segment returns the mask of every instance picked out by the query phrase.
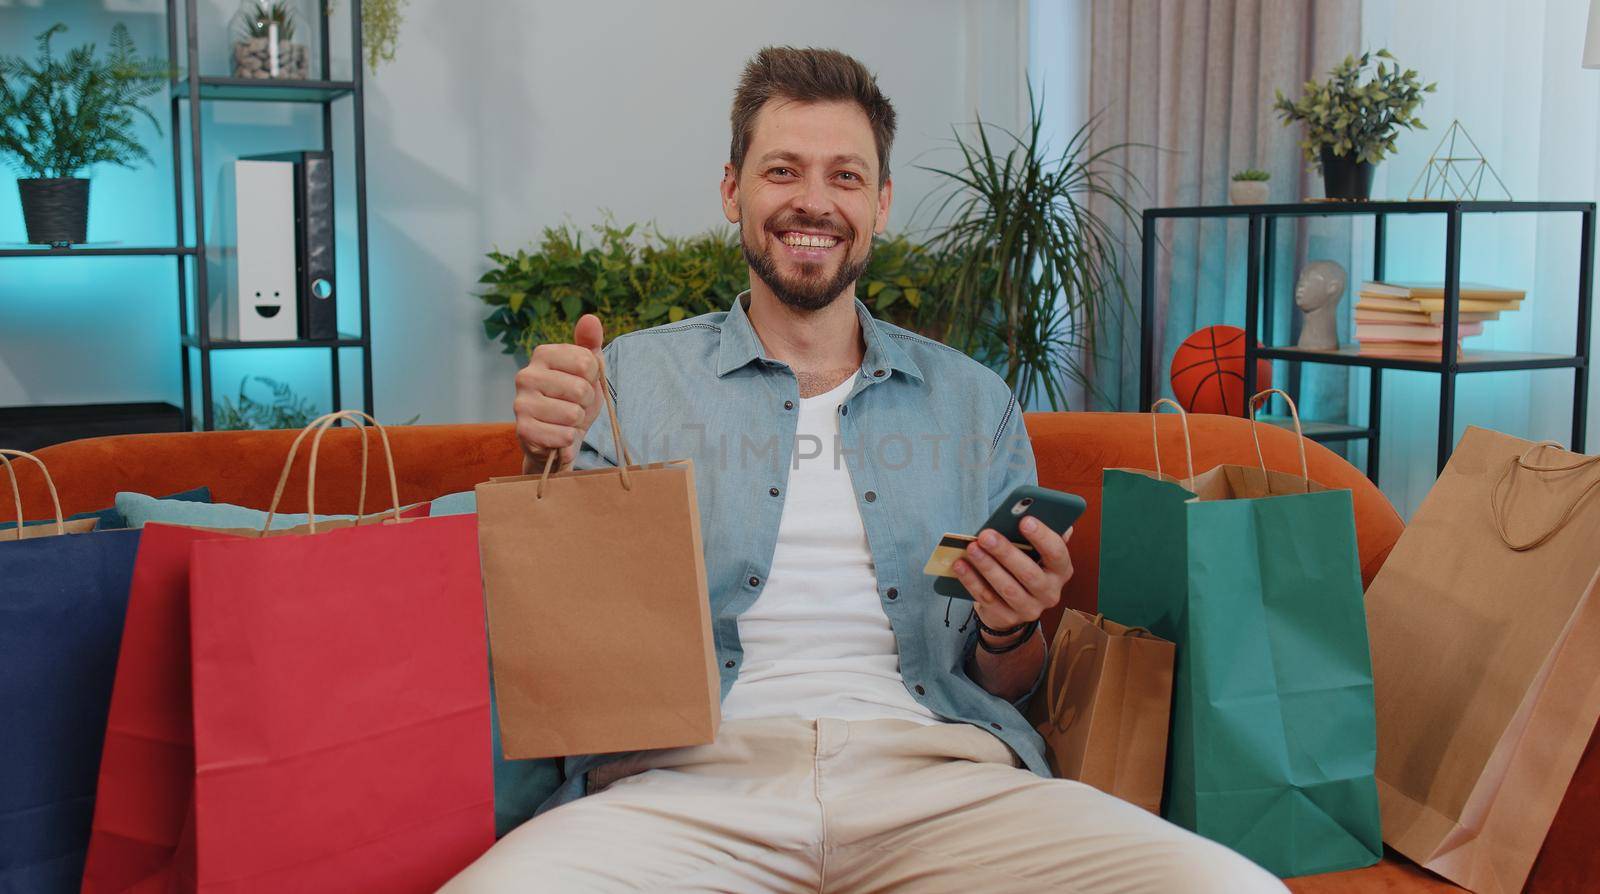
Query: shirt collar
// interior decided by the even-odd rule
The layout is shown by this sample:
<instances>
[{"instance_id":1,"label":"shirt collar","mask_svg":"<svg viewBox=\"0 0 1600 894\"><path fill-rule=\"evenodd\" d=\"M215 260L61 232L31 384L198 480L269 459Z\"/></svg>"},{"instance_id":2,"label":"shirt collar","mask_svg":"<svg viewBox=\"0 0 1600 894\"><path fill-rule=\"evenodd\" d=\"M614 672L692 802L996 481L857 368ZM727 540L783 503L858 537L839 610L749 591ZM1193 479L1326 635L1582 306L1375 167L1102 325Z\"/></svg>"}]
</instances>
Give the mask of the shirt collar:
<instances>
[{"instance_id":1,"label":"shirt collar","mask_svg":"<svg viewBox=\"0 0 1600 894\"><path fill-rule=\"evenodd\" d=\"M745 304L750 292L746 290L738 295L722 324L717 374L719 378L758 359L767 359L764 349L748 317ZM924 380L921 369L894 338L881 329L864 304L858 299L853 299L866 343L862 369L868 376L880 369L901 372L919 381Z\"/></svg>"}]
</instances>

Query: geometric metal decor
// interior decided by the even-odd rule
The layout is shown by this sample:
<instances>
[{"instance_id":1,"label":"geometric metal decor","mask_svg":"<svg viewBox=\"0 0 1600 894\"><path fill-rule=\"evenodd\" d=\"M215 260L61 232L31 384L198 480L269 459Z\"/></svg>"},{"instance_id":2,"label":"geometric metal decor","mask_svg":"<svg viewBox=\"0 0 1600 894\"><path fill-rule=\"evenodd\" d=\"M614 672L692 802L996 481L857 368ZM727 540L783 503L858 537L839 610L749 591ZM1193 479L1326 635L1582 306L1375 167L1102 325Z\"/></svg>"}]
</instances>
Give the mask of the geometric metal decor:
<instances>
[{"instance_id":1,"label":"geometric metal decor","mask_svg":"<svg viewBox=\"0 0 1600 894\"><path fill-rule=\"evenodd\" d=\"M1457 119L1453 121L1411 188L1408 200L1478 200L1486 171L1505 195L1505 200L1512 200L1509 191ZM1418 194L1419 184L1423 190Z\"/></svg>"}]
</instances>

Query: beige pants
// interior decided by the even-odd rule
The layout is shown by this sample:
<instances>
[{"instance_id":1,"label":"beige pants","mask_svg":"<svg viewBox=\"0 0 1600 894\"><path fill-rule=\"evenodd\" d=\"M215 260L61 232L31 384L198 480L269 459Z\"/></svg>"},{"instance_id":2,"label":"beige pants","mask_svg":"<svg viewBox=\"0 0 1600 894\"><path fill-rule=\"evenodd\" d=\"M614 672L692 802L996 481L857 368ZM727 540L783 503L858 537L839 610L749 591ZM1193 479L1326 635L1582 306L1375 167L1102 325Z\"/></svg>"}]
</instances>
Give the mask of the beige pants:
<instances>
[{"instance_id":1,"label":"beige pants","mask_svg":"<svg viewBox=\"0 0 1600 894\"><path fill-rule=\"evenodd\" d=\"M590 777L592 795L547 812L516 829L441 890L450 894L510 894L514 892L959 892L973 894L992 892L1284 892L1280 882L1242 856L1078 782L1043 779L1025 770L1009 747L978 726L948 723L927 726L904 720L841 721L774 718L726 723L712 745L647 752L598 768Z\"/></svg>"}]
</instances>

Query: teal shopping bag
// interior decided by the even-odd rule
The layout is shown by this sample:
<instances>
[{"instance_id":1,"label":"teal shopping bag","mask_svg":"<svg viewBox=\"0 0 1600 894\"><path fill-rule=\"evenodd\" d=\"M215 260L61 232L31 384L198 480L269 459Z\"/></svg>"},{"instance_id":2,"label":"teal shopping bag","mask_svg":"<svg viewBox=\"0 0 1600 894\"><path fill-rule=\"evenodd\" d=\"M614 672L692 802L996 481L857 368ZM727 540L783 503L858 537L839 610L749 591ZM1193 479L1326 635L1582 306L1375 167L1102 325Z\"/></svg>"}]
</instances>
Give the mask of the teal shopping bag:
<instances>
[{"instance_id":1,"label":"teal shopping bag","mask_svg":"<svg viewBox=\"0 0 1600 894\"><path fill-rule=\"evenodd\" d=\"M1107 617L1177 643L1170 765L1163 814L1168 819L1235 850L1283 878L1372 865L1382 854L1375 772L1376 734L1373 687L1351 493L1324 489L1306 477L1303 442L1300 476L1254 467L1224 465L1181 481L1141 470L1105 470L1099 608Z\"/></svg>"}]
</instances>

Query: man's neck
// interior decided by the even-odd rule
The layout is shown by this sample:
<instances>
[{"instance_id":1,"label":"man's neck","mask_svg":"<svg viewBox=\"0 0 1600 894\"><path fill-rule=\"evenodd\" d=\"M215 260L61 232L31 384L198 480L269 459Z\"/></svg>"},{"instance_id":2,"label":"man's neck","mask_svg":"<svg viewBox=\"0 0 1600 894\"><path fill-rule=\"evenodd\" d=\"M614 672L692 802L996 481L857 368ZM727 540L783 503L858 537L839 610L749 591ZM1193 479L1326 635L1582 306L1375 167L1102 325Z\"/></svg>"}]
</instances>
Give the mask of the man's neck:
<instances>
[{"instance_id":1,"label":"man's neck","mask_svg":"<svg viewBox=\"0 0 1600 894\"><path fill-rule=\"evenodd\" d=\"M853 287L825 307L814 311L799 311L784 304L757 277L753 277L747 316L769 356L790 366L798 379L802 398L825 393L846 380L860 367L865 351L865 344L854 302Z\"/></svg>"}]
</instances>

